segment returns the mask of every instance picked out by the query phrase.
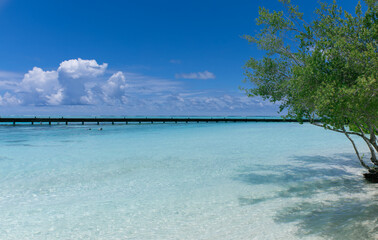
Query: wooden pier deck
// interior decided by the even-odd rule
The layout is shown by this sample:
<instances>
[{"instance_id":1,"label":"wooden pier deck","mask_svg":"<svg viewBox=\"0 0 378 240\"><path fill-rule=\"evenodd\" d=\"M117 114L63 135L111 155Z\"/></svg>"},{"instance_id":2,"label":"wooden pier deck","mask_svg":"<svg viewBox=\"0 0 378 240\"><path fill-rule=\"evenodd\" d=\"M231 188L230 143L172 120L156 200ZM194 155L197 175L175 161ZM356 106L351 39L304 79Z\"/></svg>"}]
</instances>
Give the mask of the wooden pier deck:
<instances>
[{"instance_id":1,"label":"wooden pier deck","mask_svg":"<svg viewBox=\"0 0 378 240\"><path fill-rule=\"evenodd\" d=\"M0 117L0 123L17 125L15 124L21 123L25 124L26 123L34 124L38 123L43 124L62 123L67 125L70 123L78 123L83 125L89 123L94 123L98 125L101 123L107 123L111 124L120 123L126 124L133 123L151 123L149 124L158 123L204 123L233 122L298 122L294 119L270 118L254 118L232 117L210 117L206 118L202 117L121 117L103 117L99 118L95 117L86 117L84 118L74 117L11 117Z\"/></svg>"}]
</instances>

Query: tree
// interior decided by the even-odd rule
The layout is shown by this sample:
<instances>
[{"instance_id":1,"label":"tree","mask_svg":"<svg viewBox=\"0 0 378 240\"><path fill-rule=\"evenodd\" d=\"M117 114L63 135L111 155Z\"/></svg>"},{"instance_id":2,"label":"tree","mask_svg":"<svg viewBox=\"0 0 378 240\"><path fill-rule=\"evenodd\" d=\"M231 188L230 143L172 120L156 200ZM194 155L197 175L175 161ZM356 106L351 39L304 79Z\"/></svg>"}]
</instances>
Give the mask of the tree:
<instances>
[{"instance_id":1,"label":"tree","mask_svg":"<svg viewBox=\"0 0 378 240\"><path fill-rule=\"evenodd\" d=\"M271 11L260 7L256 25L262 26L260 32L254 36L244 36L249 42L254 43L260 48L266 51L266 55L260 60L252 58L245 64L245 78L254 84L253 88L243 88L249 96L260 96L264 99L273 102L279 103L281 112L287 110L286 117L295 118L303 124L303 119L309 119L311 124L344 134L350 141L362 166L369 171L364 177L372 177L378 180L378 144L377 140L378 126L378 28L378 3L374 0L365 0L364 11L359 1L354 15L342 10L335 1L331 4L327 3L320 3L320 7L315 11L316 19L308 23L303 17L303 13L298 11L298 6L293 5L290 0L279 0L285 6L283 11ZM359 151L353 136L361 137L370 150L370 161L366 161Z\"/></svg>"}]
</instances>

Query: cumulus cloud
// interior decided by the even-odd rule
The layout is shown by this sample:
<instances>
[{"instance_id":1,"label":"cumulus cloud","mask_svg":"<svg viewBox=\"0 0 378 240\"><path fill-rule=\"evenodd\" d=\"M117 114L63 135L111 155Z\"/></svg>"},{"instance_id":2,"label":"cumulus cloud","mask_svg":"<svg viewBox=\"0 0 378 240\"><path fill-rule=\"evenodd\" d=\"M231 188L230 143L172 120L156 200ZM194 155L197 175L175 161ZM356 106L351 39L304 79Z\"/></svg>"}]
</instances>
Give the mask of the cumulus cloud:
<instances>
[{"instance_id":1,"label":"cumulus cloud","mask_svg":"<svg viewBox=\"0 0 378 240\"><path fill-rule=\"evenodd\" d=\"M124 74L123 73L119 71L111 76L103 86L101 87L104 99L105 102L111 104L117 101L118 100L122 101L125 100L125 90L127 86Z\"/></svg>"},{"instance_id":2,"label":"cumulus cloud","mask_svg":"<svg viewBox=\"0 0 378 240\"><path fill-rule=\"evenodd\" d=\"M21 86L23 90L33 92L31 91L42 92L47 91L51 91L59 87L58 77L58 73L55 71L43 71L41 68L35 67L34 68L24 75L24 77L20 85Z\"/></svg>"},{"instance_id":3,"label":"cumulus cloud","mask_svg":"<svg viewBox=\"0 0 378 240\"><path fill-rule=\"evenodd\" d=\"M79 58L65 61L62 62L56 70L49 71L45 71L39 67L35 67L27 72L20 81L13 80L19 75L12 73L0 71L0 91L9 91L1 97L1 105L19 104L30 105L70 105L99 103L118 97L122 98L120 90L125 87L125 79L120 71L112 76L104 83L104 78L100 78L105 74L107 67L107 63L99 64L94 60L86 60ZM13 94L8 93L13 91Z\"/></svg>"},{"instance_id":4,"label":"cumulus cloud","mask_svg":"<svg viewBox=\"0 0 378 240\"><path fill-rule=\"evenodd\" d=\"M43 71L41 68L35 67L23 76L24 77L19 85L20 87L18 91L22 94L25 100L25 103L43 104L48 103L46 104L56 105L61 103L62 99L62 94L63 90L58 80L58 71Z\"/></svg>"},{"instance_id":5,"label":"cumulus cloud","mask_svg":"<svg viewBox=\"0 0 378 240\"><path fill-rule=\"evenodd\" d=\"M91 89L91 84L93 88L93 84L90 82L98 81L98 77L102 76L105 72L107 68L108 63L98 64L96 60L86 60L79 58L78 59L74 59L63 61L60 65L58 69L59 77L59 81L62 86L64 90L62 99L62 103L68 105L87 104L91 104L98 103L98 97L95 89Z\"/></svg>"},{"instance_id":6,"label":"cumulus cloud","mask_svg":"<svg viewBox=\"0 0 378 240\"><path fill-rule=\"evenodd\" d=\"M215 74L206 70L206 71L203 72L189 73L176 74L175 77L177 79L199 79L203 80L210 79L215 79Z\"/></svg>"},{"instance_id":7,"label":"cumulus cloud","mask_svg":"<svg viewBox=\"0 0 378 240\"><path fill-rule=\"evenodd\" d=\"M74 79L76 79L84 77L96 77L103 74L107 68L108 64L104 62L101 66L95 61L97 60L84 60L80 58L76 59L74 59L63 61L60 65L58 69L59 72L65 74L70 77Z\"/></svg>"}]
</instances>

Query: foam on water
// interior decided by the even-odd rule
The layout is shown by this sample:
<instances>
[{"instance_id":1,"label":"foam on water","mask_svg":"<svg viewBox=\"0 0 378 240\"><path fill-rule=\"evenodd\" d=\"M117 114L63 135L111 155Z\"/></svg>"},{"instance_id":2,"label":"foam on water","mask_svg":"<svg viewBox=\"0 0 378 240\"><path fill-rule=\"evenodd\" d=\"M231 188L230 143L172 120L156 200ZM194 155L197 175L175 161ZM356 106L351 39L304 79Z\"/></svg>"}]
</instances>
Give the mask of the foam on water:
<instances>
[{"instance_id":1,"label":"foam on water","mask_svg":"<svg viewBox=\"0 0 378 240\"><path fill-rule=\"evenodd\" d=\"M97 131L98 126L38 126L0 127L0 239L326 239L373 239L377 237L378 186L364 182L361 174L363 170L358 163L349 142L344 136L306 124L284 123L216 123L202 124L104 125L102 131Z\"/></svg>"}]
</instances>

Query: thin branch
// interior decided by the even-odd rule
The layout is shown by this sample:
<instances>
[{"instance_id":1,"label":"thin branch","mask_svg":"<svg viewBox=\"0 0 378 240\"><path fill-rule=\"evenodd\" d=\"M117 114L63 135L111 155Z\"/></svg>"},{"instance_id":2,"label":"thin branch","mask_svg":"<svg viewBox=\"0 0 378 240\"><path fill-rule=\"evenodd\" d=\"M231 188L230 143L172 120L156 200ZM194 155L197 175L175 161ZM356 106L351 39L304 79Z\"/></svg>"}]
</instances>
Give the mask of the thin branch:
<instances>
[{"instance_id":1,"label":"thin branch","mask_svg":"<svg viewBox=\"0 0 378 240\"><path fill-rule=\"evenodd\" d=\"M278 69L277 68L278 73L284 76L285 78L290 79L290 77L282 71Z\"/></svg>"},{"instance_id":2,"label":"thin branch","mask_svg":"<svg viewBox=\"0 0 378 240\"><path fill-rule=\"evenodd\" d=\"M329 130L341 133L345 133L346 132L348 134L352 135L356 135L362 137L364 136L360 134L355 132L345 131L345 132L337 129L327 128ZM311 122L311 124L316 126L324 128L325 126L321 124L319 124L315 122Z\"/></svg>"},{"instance_id":3,"label":"thin branch","mask_svg":"<svg viewBox=\"0 0 378 240\"><path fill-rule=\"evenodd\" d=\"M369 146L369 150L371 146L368 144L370 144L375 148L371 150L375 151L374 150L378 152L377 140L374 132L370 124L370 122L367 123L369 129L368 130L370 133L370 139L365 136L369 134L366 134L364 131L361 124L358 122L354 122L354 123L359 129L362 134L362 136L361 136ZM376 161L375 164L377 164ZM376 160L376 157L375 158Z\"/></svg>"},{"instance_id":4,"label":"thin branch","mask_svg":"<svg viewBox=\"0 0 378 240\"><path fill-rule=\"evenodd\" d=\"M285 54L285 52L287 56L288 54L290 58L299 66L303 66L304 64L297 59L293 54L284 47L280 47L281 52L282 50L281 54Z\"/></svg>"},{"instance_id":5,"label":"thin branch","mask_svg":"<svg viewBox=\"0 0 378 240\"><path fill-rule=\"evenodd\" d=\"M343 132L350 141L352 144L356 154L360 162L363 167L370 171L371 169L370 167L366 165L360 156L360 155L356 146L354 142L346 131L344 127L343 128Z\"/></svg>"}]
</instances>

